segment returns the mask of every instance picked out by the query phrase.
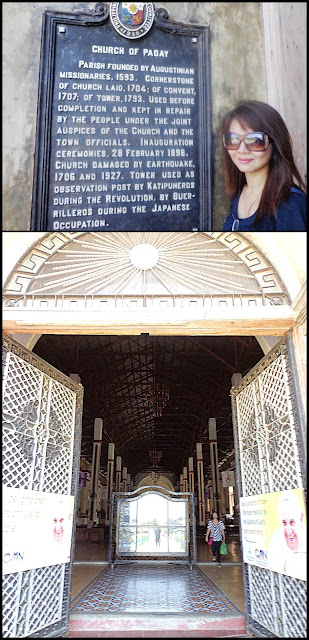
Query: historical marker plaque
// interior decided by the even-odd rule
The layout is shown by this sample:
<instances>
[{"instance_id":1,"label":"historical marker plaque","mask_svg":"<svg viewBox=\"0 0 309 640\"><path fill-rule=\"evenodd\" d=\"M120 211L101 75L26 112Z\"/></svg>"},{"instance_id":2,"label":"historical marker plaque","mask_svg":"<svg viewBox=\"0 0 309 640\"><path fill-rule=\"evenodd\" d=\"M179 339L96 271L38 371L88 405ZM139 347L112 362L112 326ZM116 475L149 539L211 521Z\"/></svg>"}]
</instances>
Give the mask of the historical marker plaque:
<instances>
[{"instance_id":1,"label":"historical marker plaque","mask_svg":"<svg viewBox=\"0 0 309 640\"><path fill-rule=\"evenodd\" d=\"M155 231L170 231L211 230L210 127L210 96L208 28L171 22L165 9L152 10L152 3L110 3L110 6L98 4L94 13L72 13L48 12L44 15L32 216L32 230ZM132 21L126 27L125 18Z\"/></svg>"}]
</instances>

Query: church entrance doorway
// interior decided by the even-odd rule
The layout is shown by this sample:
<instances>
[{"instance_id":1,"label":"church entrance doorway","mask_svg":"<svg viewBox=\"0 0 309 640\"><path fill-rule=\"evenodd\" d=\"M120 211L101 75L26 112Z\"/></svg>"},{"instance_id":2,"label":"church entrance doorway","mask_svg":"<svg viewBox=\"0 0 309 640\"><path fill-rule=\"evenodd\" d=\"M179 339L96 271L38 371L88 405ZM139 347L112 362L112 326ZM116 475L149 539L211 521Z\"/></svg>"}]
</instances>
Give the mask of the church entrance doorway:
<instances>
[{"instance_id":1,"label":"church entrance doorway","mask_svg":"<svg viewBox=\"0 0 309 640\"><path fill-rule=\"evenodd\" d=\"M205 475L211 475L208 422L211 417L216 421L220 469L229 468L226 456L233 452L238 492L235 496L239 510L248 508L246 500L289 490L300 491L303 486L303 401L300 393L299 366L295 364L295 314L291 308L289 294L269 260L242 234L114 234L54 233L42 238L16 265L4 289L4 332L17 335L18 343L6 337L6 391L8 399L6 430L8 463L16 466L25 459L31 479L44 481L45 471L60 447L73 452L65 471L71 479L77 458L92 458L94 420L103 418L102 460L108 461L108 443L114 443L116 455L126 461L127 470L139 485L150 476L154 482L161 476L175 489L184 466L198 443L203 445ZM301 591L303 581L298 577L263 566L246 556L245 588L247 621L256 635L263 635L266 630L282 638L286 629L296 628L299 634L303 623L302 599L297 607L289 605L290 595ZM9 574L6 592L9 637L17 630L17 637L34 636L44 627L47 637L57 634L68 623L70 571L62 579L56 611L51 610L40 588L36 572L40 566ZM76 414L83 423L80 455L71 417L71 445L63 426L67 422L58 403L53 381L70 380L70 375L79 376L85 389L83 414L77 400L82 389L71 380L68 387L75 395ZM36 365L46 378L39 382L31 407L26 406L20 420L10 405L10 388L15 388L19 403L29 393ZM269 598L259 601L257 591L262 574ZM23 348L19 342L26 342L28 336L32 351ZM16 462L10 452L16 437ZM75 494L77 484L71 483L70 496ZM23 361L16 367L12 353ZM38 493L42 484L35 484L34 491ZM52 409L51 398L56 399L56 408Z\"/></svg>"}]
</instances>

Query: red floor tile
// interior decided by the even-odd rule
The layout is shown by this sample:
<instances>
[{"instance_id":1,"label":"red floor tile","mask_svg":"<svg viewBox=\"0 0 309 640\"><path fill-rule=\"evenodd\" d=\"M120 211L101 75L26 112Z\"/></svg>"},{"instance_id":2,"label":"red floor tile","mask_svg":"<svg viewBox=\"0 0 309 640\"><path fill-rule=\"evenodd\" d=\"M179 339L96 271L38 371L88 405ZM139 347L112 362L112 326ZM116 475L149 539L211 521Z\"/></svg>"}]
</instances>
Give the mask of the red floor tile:
<instances>
[{"instance_id":1,"label":"red floor tile","mask_svg":"<svg viewBox=\"0 0 309 640\"><path fill-rule=\"evenodd\" d=\"M67 637L70 638L86 638L102 637L102 632L100 631L92 631L84 630L82 631L70 631Z\"/></svg>"},{"instance_id":2,"label":"red floor tile","mask_svg":"<svg viewBox=\"0 0 309 640\"><path fill-rule=\"evenodd\" d=\"M210 629L205 631L199 630L200 631L188 630L186 632L186 638L204 638L211 637L216 638L233 637L238 638L247 637L242 629L238 631L236 630L230 631L225 629L221 630Z\"/></svg>"},{"instance_id":3,"label":"red floor tile","mask_svg":"<svg viewBox=\"0 0 309 640\"><path fill-rule=\"evenodd\" d=\"M186 638L186 631L170 630L171 631L166 630L162 630L158 631L154 630L155 631L144 631L144 637L151 638Z\"/></svg>"},{"instance_id":4,"label":"red floor tile","mask_svg":"<svg viewBox=\"0 0 309 640\"><path fill-rule=\"evenodd\" d=\"M110 631L102 632L100 637L103 638L138 638L136 637L143 638L144 636L144 632L142 631L125 631L122 630L118 631L113 631L115 632Z\"/></svg>"}]
</instances>

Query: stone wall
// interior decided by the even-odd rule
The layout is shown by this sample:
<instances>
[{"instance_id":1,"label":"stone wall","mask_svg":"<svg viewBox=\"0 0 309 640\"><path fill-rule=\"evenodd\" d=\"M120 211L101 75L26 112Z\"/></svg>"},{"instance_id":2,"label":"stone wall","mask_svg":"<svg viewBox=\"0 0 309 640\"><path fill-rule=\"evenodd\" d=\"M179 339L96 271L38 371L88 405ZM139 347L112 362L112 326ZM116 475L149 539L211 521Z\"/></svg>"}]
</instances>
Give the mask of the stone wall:
<instances>
[{"instance_id":1,"label":"stone wall","mask_svg":"<svg viewBox=\"0 0 309 640\"><path fill-rule=\"evenodd\" d=\"M4 116L3 139L4 148L3 199L3 230L30 230L30 224L39 72L42 17L44 10L73 11L94 10L96 3L64 2L15 3L7 2L3 4L3 34ZM263 3L251 2L238 3L165 2L157 2L154 6L167 8L170 19L191 24L210 25L211 39L211 86L213 145L213 175L214 229L221 229L229 206L224 190L217 132L221 116L240 99L255 99L267 101L267 87L264 48ZM297 83L305 86L305 79L300 76ZM297 6L305 3L294 3L294 16L298 11ZM298 131L304 125L298 120Z\"/></svg>"},{"instance_id":2,"label":"stone wall","mask_svg":"<svg viewBox=\"0 0 309 640\"><path fill-rule=\"evenodd\" d=\"M305 182L307 175L307 140L306 131L307 117L306 113L307 95L306 70L307 60L306 52L307 28L306 3L301 2L293 3L286 2L282 3L265 2L263 6L263 13L265 48L265 59L267 83L267 100L283 117L291 135L293 143L293 152L296 163Z\"/></svg>"}]
</instances>

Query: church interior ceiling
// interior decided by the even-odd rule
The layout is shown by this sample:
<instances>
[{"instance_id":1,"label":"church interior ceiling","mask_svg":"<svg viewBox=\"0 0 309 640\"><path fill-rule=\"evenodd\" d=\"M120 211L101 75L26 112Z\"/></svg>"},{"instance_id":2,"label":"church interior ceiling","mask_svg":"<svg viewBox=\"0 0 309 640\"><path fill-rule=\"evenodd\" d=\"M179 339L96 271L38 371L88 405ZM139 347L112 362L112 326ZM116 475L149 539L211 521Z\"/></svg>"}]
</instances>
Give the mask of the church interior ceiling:
<instances>
[{"instance_id":1,"label":"church interior ceiling","mask_svg":"<svg viewBox=\"0 0 309 640\"><path fill-rule=\"evenodd\" d=\"M218 446L218 459L223 470L227 454L233 451L234 445L230 396L231 378L234 373L246 374L264 355L254 336L153 336L143 334L133 336L43 335L33 349L35 353L67 375L78 372L84 389L84 399L81 456L91 463L92 457L94 418L103 418L103 434L101 464L102 473L106 472L108 442L115 443L115 456L120 456L132 478L137 474L151 472L167 474L175 484L187 463L189 457L193 455L196 472L196 442L203 442L204 468L205 475L210 477L210 460L208 426L208 418L216 418ZM155 403L153 393L159 396L159 403Z\"/></svg>"}]
</instances>

